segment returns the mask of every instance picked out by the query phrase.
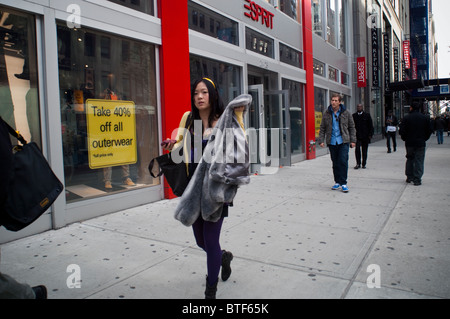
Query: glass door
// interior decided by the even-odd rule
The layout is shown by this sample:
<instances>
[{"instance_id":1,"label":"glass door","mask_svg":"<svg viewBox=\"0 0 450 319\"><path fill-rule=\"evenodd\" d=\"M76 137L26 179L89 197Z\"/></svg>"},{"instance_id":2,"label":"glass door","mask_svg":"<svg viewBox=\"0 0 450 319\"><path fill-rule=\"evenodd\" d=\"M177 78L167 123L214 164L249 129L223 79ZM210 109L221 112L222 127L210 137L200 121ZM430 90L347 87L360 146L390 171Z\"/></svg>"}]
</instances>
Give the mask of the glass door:
<instances>
[{"instance_id":1,"label":"glass door","mask_svg":"<svg viewBox=\"0 0 450 319\"><path fill-rule=\"evenodd\" d=\"M275 173L279 167L291 164L291 142L290 129L289 125L290 121L288 99L288 91L271 91L264 93L263 84L249 86L249 93L253 99L249 109L248 116L249 127L247 132L249 139L251 169L251 173L271 174Z\"/></svg>"}]
</instances>

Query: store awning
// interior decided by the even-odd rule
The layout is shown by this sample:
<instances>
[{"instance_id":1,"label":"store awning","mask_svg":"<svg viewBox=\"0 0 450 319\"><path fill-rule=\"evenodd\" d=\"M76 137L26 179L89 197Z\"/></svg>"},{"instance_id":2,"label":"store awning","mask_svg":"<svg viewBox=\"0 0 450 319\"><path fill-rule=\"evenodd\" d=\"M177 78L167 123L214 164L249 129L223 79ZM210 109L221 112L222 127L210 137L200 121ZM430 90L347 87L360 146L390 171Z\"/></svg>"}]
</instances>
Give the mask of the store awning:
<instances>
[{"instance_id":1,"label":"store awning","mask_svg":"<svg viewBox=\"0 0 450 319\"><path fill-rule=\"evenodd\" d=\"M423 79L413 79L415 80L411 80L396 82L389 83L389 91L392 92L402 91L411 90L425 87Z\"/></svg>"}]
</instances>

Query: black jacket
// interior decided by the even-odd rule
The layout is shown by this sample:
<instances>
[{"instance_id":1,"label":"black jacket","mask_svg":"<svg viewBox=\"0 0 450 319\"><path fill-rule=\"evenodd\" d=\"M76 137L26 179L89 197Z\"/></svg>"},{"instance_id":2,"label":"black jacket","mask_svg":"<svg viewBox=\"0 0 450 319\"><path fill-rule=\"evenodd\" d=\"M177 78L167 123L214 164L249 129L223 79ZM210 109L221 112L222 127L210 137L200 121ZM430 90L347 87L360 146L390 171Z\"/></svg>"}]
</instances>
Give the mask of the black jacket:
<instances>
[{"instance_id":1,"label":"black jacket","mask_svg":"<svg viewBox=\"0 0 450 319\"><path fill-rule=\"evenodd\" d=\"M402 139L405 143L405 147L425 147L427 141L431 135L433 130L429 116L423 114L418 111L413 111L405 116L403 120L400 125L400 130L399 132Z\"/></svg>"},{"instance_id":2,"label":"black jacket","mask_svg":"<svg viewBox=\"0 0 450 319\"><path fill-rule=\"evenodd\" d=\"M357 139L367 143L369 143L374 133L374 131L373 122L370 114L365 112L360 113L359 115L357 112L352 115L355 125L356 131L356 135Z\"/></svg>"}]
</instances>

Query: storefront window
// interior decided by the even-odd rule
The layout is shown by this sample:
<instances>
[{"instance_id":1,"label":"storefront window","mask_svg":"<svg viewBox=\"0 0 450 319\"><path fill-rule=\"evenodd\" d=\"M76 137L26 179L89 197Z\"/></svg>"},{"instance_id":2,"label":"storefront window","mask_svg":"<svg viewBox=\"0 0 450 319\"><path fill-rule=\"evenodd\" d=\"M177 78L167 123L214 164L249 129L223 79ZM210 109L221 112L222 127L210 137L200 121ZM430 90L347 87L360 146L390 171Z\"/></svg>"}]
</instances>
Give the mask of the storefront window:
<instances>
[{"instance_id":1,"label":"storefront window","mask_svg":"<svg viewBox=\"0 0 450 319\"><path fill-rule=\"evenodd\" d=\"M338 82L338 71L337 69L330 66L328 68L328 77L330 80Z\"/></svg>"},{"instance_id":2,"label":"storefront window","mask_svg":"<svg viewBox=\"0 0 450 319\"><path fill-rule=\"evenodd\" d=\"M319 136L320 126L322 118L323 113L326 109L328 105L327 96L327 90L323 89L316 87L315 86L314 91L315 115L315 135L316 139Z\"/></svg>"},{"instance_id":3,"label":"storefront window","mask_svg":"<svg viewBox=\"0 0 450 319\"><path fill-rule=\"evenodd\" d=\"M41 131L37 70L35 16L8 9L0 6L0 100L1 104L0 111L0 116L11 126L17 129L24 136L25 140L35 142L42 150Z\"/></svg>"},{"instance_id":4,"label":"storefront window","mask_svg":"<svg viewBox=\"0 0 450 319\"><path fill-rule=\"evenodd\" d=\"M154 0L108 0L108 1L130 8L150 15L154 15Z\"/></svg>"},{"instance_id":5,"label":"storefront window","mask_svg":"<svg viewBox=\"0 0 450 319\"><path fill-rule=\"evenodd\" d=\"M209 59L203 57L191 55L190 58L190 66L191 84L198 79L205 77L211 78L218 86L219 93L225 105L240 94L242 93L240 81L241 68L237 66L220 61Z\"/></svg>"},{"instance_id":6,"label":"storefront window","mask_svg":"<svg viewBox=\"0 0 450 319\"><path fill-rule=\"evenodd\" d=\"M205 8L189 0L188 4L189 24L189 28L202 33L235 45L239 45L238 30L238 23L215 12Z\"/></svg>"},{"instance_id":7,"label":"storefront window","mask_svg":"<svg viewBox=\"0 0 450 319\"><path fill-rule=\"evenodd\" d=\"M62 131L66 196L68 202L159 184L159 179L154 179L149 175L148 166L151 159L159 154L156 94L155 51L154 45L109 34L86 28L78 29L67 28L62 22L57 28Z\"/></svg>"},{"instance_id":8,"label":"storefront window","mask_svg":"<svg viewBox=\"0 0 450 319\"><path fill-rule=\"evenodd\" d=\"M290 118L291 140L291 155L303 153L303 119L303 87L301 83L285 79L282 79L282 90L289 90L289 108Z\"/></svg>"}]
</instances>

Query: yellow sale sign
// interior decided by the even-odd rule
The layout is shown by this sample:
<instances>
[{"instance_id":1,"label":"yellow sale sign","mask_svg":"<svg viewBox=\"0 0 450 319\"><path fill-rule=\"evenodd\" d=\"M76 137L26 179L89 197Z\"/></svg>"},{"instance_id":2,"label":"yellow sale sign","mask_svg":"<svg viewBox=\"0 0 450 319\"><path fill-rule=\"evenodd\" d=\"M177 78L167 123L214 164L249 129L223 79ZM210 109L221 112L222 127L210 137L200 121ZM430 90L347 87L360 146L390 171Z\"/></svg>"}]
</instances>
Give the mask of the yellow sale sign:
<instances>
[{"instance_id":1,"label":"yellow sale sign","mask_svg":"<svg viewBox=\"0 0 450 319\"><path fill-rule=\"evenodd\" d=\"M137 159L136 132L135 109L135 105L132 101L89 99L86 102L87 129L88 145L88 151L89 165L91 169L136 163Z\"/></svg>"}]
</instances>

